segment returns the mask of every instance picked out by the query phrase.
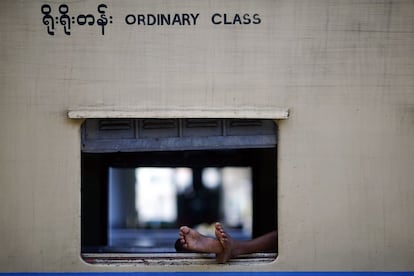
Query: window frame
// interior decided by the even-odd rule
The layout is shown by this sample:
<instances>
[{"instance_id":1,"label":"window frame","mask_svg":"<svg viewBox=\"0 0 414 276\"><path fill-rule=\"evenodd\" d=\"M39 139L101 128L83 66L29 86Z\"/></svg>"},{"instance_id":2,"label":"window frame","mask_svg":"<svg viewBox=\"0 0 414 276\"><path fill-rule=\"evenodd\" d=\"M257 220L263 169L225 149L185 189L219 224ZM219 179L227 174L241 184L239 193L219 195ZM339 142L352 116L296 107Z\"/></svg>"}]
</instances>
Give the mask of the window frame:
<instances>
[{"instance_id":1,"label":"window frame","mask_svg":"<svg viewBox=\"0 0 414 276\"><path fill-rule=\"evenodd\" d=\"M133 254L127 254L128 258L126 260L123 253L119 253L113 254L109 252L104 253L88 252L84 252L82 248L82 258L89 263L131 263L129 262L139 263L142 258L153 261L156 263L165 262L165 259L170 259L172 255L177 261L183 258L198 259L201 255L196 253L190 256L189 253L166 253L161 253L151 254L147 253ZM266 157L273 159L275 163L269 162L267 167L271 167L273 173L271 177L274 181L273 190L271 191L266 191L255 189L253 192L255 197L259 194L264 194L273 193L275 202L274 209L274 214L276 226L277 228L277 198L276 194L277 182L277 168L276 164L277 150L277 128L273 138L275 143L272 154L272 157ZM252 262L268 262L275 259L276 254L270 253L259 253L257 254L251 254L250 257L242 256L233 260L234 263L239 259L251 258ZM93 153L82 151L82 156L81 160L82 166L82 171L84 168L84 154L96 154L96 160L101 159L102 155L112 154L107 150L103 151L98 149L98 153ZM103 225L108 218L103 215L96 218L99 222L93 221L99 225ZM211 256L207 256L210 254L203 254L201 259L207 258L207 260L197 260L197 262L204 263L210 263ZM85 149L85 140L86 134L84 129L82 129L82 148ZM265 148L269 148L269 145L263 146L257 146L257 145L249 149L253 151ZM97 235L100 242L105 241L107 235ZM260 230L253 234L255 235L264 234L265 230ZM84 224L84 217L82 212L81 221L81 229ZM83 185L85 181L83 174L82 175L82 192L85 187ZM132 154L137 153L129 148L126 152ZM104 201L107 195L101 195L99 200ZM257 204L266 203L266 201L256 200ZM100 174L101 179L107 179L107 176ZM84 238L84 229L82 229L82 243ZM223 148L219 148L218 150L229 150L224 146ZM240 150L240 148L237 147L229 149L236 150ZM253 229L260 227L261 226L253 225ZM104 163L106 167L112 165L108 163ZM260 174L256 174L256 182L258 177L260 178ZM82 198L82 205L86 201ZM268 136L265 141L270 141ZM253 221L258 223L258 220L253 219ZM267 166L264 162L261 166ZM208 149L204 148L202 150L206 151ZM98 168L91 168L94 169L101 170ZM118 147L115 151L119 151ZM83 191L81 197L83 198ZM261 210L266 207L265 205ZM150 151L149 154L154 151Z\"/></svg>"}]
</instances>

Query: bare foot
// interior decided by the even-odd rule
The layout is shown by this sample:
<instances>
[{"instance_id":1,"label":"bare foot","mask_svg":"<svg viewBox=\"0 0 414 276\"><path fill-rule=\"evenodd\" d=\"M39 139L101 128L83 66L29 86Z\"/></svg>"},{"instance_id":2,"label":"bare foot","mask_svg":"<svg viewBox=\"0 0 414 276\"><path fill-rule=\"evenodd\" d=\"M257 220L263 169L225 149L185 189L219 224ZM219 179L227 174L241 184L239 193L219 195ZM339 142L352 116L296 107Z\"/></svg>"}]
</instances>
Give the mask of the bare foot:
<instances>
[{"instance_id":1,"label":"bare foot","mask_svg":"<svg viewBox=\"0 0 414 276\"><path fill-rule=\"evenodd\" d=\"M234 240L229 234L225 232L221 224L217 222L215 225L215 233L216 237L219 241L220 242L223 249L224 250L220 253L216 254L216 259L218 263L224 263L228 261L230 259L236 256L236 244Z\"/></svg>"},{"instance_id":2,"label":"bare foot","mask_svg":"<svg viewBox=\"0 0 414 276\"><path fill-rule=\"evenodd\" d=\"M179 239L182 246L184 249L194 252L213 253L218 254L222 252L223 250L221 243L217 240L211 237L205 236L190 228L186 226L181 226L179 232Z\"/></svg>"}]
</instances>

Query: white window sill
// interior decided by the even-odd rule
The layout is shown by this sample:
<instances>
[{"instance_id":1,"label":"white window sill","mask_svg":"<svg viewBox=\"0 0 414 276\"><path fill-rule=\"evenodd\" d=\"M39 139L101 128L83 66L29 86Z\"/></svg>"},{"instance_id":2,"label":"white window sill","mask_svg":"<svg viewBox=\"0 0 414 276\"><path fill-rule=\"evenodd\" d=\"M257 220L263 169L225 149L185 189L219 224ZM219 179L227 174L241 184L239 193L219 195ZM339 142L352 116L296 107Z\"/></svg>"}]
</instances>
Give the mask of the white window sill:
<instances>
[{"instance_id":1,"label":"white window sill","mask_svg":"<svg viewBox=\"0 0 414 276\"><path fill-rule=\"evenodd\" d=\"M115 107L113 108L99 108L88 107L84 108L75 108L68 111L68 118L75 119L98 118L248 118L253 119L257 118L262 119L287 119L289 116L289 110L286 108L246 108L242 107L238 109L224 108L188 108L156 109L153 108L149 109L136 109Z\"/></svg>"}]
</instances>

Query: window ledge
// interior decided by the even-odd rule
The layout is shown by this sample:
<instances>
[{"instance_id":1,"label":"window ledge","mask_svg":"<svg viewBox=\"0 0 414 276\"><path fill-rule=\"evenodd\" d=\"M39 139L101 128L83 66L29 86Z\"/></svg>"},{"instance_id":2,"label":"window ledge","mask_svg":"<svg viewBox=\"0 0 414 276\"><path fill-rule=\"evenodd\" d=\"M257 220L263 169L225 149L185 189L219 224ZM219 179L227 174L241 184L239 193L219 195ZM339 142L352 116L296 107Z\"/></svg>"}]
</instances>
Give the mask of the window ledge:
<instances>
[{"instance_id":1,"label":"window ledge","mask_svg":"<svg viewBox=\"0 0 414 276\"><path fill-rule=\"evenodd\" d=\"M102 118L249 118L253 119L257 118L264 119L287 119L289 116L289 110L286 108L255 108L241 107L237 109L227 108L193 108L161 109L151 108L147 109L115 108L102 108L84 107L86 108L73 109L68 111L68 118L73 119Z\"/></svg>"},{"instance_id":2,"label":"window ledge","mask_svg":"<svg viewBox=\"0 0 414 276\"><path fill-rule=\"evenodd\" d=\"M116 253L118 254L110 253L83 253L82 257L84 261L90 264L118 265L127 264L158 265L206 265L217 264L215 258L215 254L193 253L169 253L147 254L128 254ZM245 265L269 263L275 260L277 253L256 253L254 254L242 255L232 259L225 264L229 265Z\"/></svg>"}]
</instances>

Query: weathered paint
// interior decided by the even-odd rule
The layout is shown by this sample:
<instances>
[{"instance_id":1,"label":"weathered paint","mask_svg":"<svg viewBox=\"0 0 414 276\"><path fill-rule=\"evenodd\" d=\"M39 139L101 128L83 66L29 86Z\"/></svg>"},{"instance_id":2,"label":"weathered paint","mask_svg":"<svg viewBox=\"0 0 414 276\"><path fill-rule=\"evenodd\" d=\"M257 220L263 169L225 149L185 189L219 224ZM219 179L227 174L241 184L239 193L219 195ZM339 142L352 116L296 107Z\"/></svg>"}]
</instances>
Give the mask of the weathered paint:
<instances>
[{"instance_id":1,"label":"weathered paint","mask_svg":"<svg viewBox=\"0 0 414 276\"><path fill-rule=\"evenodd\" d=\"M80 120L68 118L68 111L109 111L154 113L159 110L163 117L176 117L179 111L190 109L184 117L214 117L214 109L219 114L232 114L236 117L248 117L271 110L289 112L288 119L279 120L278 169L279 256L273 263L258 265L209 265L207 271L354 270L414 270L414 97L414 2L401 0L390 1L308 0L220 0L193 1L141 0L107 1L107 14L114 17L102 36L99 26L73 26L70 36L64 34L61 25L57 26L55 37L48 35L42 20L41 7L46 1L0 1L0 225L0 269L6 271L204 271L206 266L186 264L181 266L145 265L106 266L85 264L80 257ZM126 14L159 12L200 12L199 26L157 26L142 28L126 25L123 20ZM217 12L253 12L262 15L262 24L243 26L211 26L208 18L201 15ZM59 4L66 3L74 14L95 13L100 1L69 1L47 1L56 16Z\"/></svg>"}]
</instances>

